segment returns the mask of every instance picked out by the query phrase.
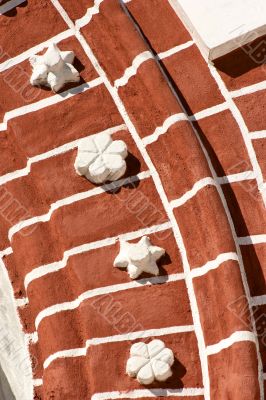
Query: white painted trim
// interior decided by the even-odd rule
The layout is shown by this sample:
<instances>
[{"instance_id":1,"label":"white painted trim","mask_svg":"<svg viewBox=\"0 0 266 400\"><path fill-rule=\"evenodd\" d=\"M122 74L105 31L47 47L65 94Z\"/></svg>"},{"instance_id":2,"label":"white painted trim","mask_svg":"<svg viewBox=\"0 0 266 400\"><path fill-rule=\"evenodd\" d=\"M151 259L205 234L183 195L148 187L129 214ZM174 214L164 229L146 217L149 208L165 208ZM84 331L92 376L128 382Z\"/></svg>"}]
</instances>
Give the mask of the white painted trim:
<instances>
[{"instance_id":1,"label":"white painted trim","mask_svg":"<svg viewBox=\"0 0 266 400\"><path fill-rule=\"evenodd\" d=\"M51 217L55 210L74 203L106 192L106 191L115 189L129 183L133 183L140 180L147 179L151 176L149 171L145 171L129 178L123 178L117 181L110 183L82 192L77 193L57 201L51 204L49 211L45 214L38 216L33 217L29 219L21 221L16 224L9 229L8 237L11 242L14 235L18 232L24 228L35 224L41 222L45 222L49 221Z\"/></svg>"},{"instance_id":2,"label":"white painted trim","mask_svg":"<svg viewBox=\"0 0 266 400\"><path fill-rule=\"evenodd\" d=\"M235 332L229 337L220 341L219 343L212 345L206 347L206 349L208 356L210 356L218 353L225 349L226 349L239 342L250 341L256 344L255 336L253 332L247 331L238 331L236 332Z\"/></svg>"},{"instance_id":3,"label":"white painted trim","mask_svg":"<svg viewBox=\"0 0 266 400\"><path fill-rule=\"evenodd\" d=\"M26 290L31 282L44 276L47 274L55 272L61 269L66 267L69 257L74 255L79 254L103 247L108 246L115 244L117 240L121 239L126 240L133 240L143 236L166 230L171 228L171 222L165 222L165 223L142 229L136 231L130 232L94 242L86 243L82 245L65 251L62 260L48 264L43 265L35 268L25 276L24 285Z\"/></svg>"},{"instance_id":4,"label":"white painted trim","mask_svg":"<svg viewBox=\"0 0 266 400\"><path fill-rule=\"evenodd\" d=\"M228 1L224 0L217 0L214 2L211 0L201 0L201 3L196 0L169 0L170 4L176 13L187 28L192 36L195 40L202 53L207 60L214 60L244 45L261 36L265 35L266 31L266 21L264 16L266 12L266 8L264 0L258 0L255 5L253 0L247 0L244 2L241 0Z\"/></svg>"}]
</instances>

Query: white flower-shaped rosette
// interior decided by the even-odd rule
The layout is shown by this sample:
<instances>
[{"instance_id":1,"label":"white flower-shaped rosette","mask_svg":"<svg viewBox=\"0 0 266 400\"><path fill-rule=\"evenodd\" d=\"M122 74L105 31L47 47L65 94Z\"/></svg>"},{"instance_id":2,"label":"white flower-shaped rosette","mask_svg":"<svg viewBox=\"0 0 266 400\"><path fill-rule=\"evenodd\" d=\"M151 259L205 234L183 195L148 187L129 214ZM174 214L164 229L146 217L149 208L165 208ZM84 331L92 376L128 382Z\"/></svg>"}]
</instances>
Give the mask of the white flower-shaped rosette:
<instances>
[{"instance_id":1,"label":"white flower-shaped rosette","mask_svg":"<svg viewBox=\"0 0 266 400\"><path fill-rule=\"evenodd\" d=\"M145 385L149 385L156 381L163 382L172 376L172 372L171 367L174 362L174 355L171 349L165 347L165 344L161 340L155 339L148 344L141 342L133 344L130 351L130 357L127 362L126 370L127 374L131 377L136 377L139 383Z\"/></svg>"},{"instance_id":2,"label":"white flower-shaped rosette","mask_svg":"<svg viewBox=\"0 0 266 400\"><path fill-rule=\"evenodd\" d=\"M87 179L96 184L101 184L110 181L115 181L124 175L126 171L126 164L125 159L128 154L126 144L121 140L113 141L110 134L102 133L97 135L94 135L86 139L81 140L78 147L78 154L75 163L75 168L77 173L86 177Z\"/></svg>"},{"instance_id":3,"label":"white flower-shaped rosette","mask_svg":"<svg viewBox=\"0 0 266 400\"><path fill-rule=\"evenodd\" d=\"M74 61L75 56L72 51L60 51L56 44L51 44L44 55L36 55L30 58L29 60L32 67L33 71L30 81L32 85L37 86L43 85L51 88L55 92L59 91L66 83L71 82L79 82L80 80L79 72L72 65Z\"/></svg>"}]
</instances>

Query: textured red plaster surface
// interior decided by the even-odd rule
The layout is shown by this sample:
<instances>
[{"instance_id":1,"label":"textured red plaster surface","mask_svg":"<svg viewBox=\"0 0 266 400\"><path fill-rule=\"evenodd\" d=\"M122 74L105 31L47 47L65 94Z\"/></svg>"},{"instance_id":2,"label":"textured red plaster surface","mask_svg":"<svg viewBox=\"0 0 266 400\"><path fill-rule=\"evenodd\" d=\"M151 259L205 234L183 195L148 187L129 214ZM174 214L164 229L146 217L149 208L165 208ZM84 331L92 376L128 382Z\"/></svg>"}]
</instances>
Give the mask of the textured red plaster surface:
<instances>
[{"instance_id":1,"label":"textured red plaster surface","mask_svg":"<svg viewBox=\"0 0 266 400\"><path fill-rule=\"evenodd\" d=\"M230 110L207 64L194 43L158 61L159 57L144 62L134 71L126 84L118 88L113 98L104 83L49 106L22 114L8 121L6 130L0 131L0 251L10 247L12 252L3 258L17 300L27 298L29 302L18 310L25 333L35 333L36 340L29 345L34 379L41 379L41 386L35 386L34 400L87 400L107 392L124 392L124 400L132 398L130 391L147 389L142 396L133 391L134 398L148 400L148 392L159 398L173 400L176 392L181 400L203 400L210 389L210 400L261 400L264 383L261 378L261 365L266 373L266 321L265 296L265 209L262 196L264 187L257 182L265 179L265 116L264 63L255 62L256 50L261 43L257 42L215 62L220 77L230 91L261 83L248 94L237 93L234 101L240 113ZM123 75L140 53L150 50L156 55L189 42L191 37L166 0L130 0L127 14L118 0L105 0L92 10L96 13L81 30L84 40L91 48L111 85ZM31 73L27 57L17 60L17 64L2 71L1 64L69 28L52 2L31 0L0 17L0 44L4 51L0 55L0 124L8 111L55 95L49 91L27 86L26 93L21 91L22 80ZM73 166L77 147L33 163L25 173L15 171L25 169L29 159L79 139L128 122L126 113L135 127L120 127L112 137L126 141L129 150L126 177L134 177L150 168L151 176L131 184L125 184L114 193L106 192L60 205L47 219L20 230L9 241L8 230L22 218L14 211L19 203L29 212L28 218L46 215L55 202L93 189L94 185L76 174ZM166 254L159 262L160 273L156 283L149 275L142 274L135 287L128 287L132 282L126 271L114 268L113 262L119 250L118 240L86 251L81 246L169 222L170 217L172 223L163 230L149 235L153 244L165 248ZM135 341L152 339L158 335L175 354L173 376L164 383L155 383L147 388L125 374L125 367L132 342L127 333L140 335ZM59 41L61 50L74 50L82 84L98 77L99 73L89 58L86 45L82 48L78 35ZM71 20L75 21L86 14L87 9L97 4L90 0L74 1L58 0ZM251 333L253 321L256 327L258 343L242 339L242 332ZM193 390L205 390L205 396L192 395ZM214 354L206 355L213 344L219 349ZM221 179L214 185L209 184L216 173ZM239 336L233 343L227 341L235 332ZM205 109L222 104L224 108L210 111ZM172 117L182 113L183 121L174 121ZM85 341L94 339L102 341L88 346ZM29 275L37 272L29 284L25 285ZM115 398L116 394L106 393L106 399ZM193 114L204 111L197 121ZM49 316L47 308L57 306ZM123 104L118 107L117 95ZM147 330L155 330L152 336Z\"/></svg>"}]
</instances>

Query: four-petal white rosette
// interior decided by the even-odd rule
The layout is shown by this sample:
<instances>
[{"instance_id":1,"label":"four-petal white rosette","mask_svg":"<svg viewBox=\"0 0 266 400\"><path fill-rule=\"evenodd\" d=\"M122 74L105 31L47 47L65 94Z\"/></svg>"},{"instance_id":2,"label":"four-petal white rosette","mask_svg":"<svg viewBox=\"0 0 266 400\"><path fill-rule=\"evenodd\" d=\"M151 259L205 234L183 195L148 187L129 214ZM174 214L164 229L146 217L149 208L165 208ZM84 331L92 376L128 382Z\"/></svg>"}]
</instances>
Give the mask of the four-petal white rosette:
<instances>
[{"instance_id":1,"label":"four-petal white rosette","mask_svg":"<svg viewBox=\"0 0 266 400\"><path fill-rule=\"evenodd\" d=\"M126 171L126 164L125 159L128 154L126 144L121 140L117 140L113 141L110 134L106 133L102 133L97 135L94 135L86 139L81 140L78 147L78 154L75 163L75 168L77 173L84 176L93 183L100 184L109 181L115 181L124 175Z\"/></svg>"},{"instance_id":2,"label":"four-petal white rosette","mask_svg":"<svg viewBox=\"0 0 266 400\"><path fill-rule=\"evenodd\" d=\"M126 370L127 374L131 377L136 377L139 383L146 385L152 384L156 380L160 382L166 381L172 374L171 366L173 365L174 361L174 355L171 349L165 347L165 345L163 341L155 339L148 343L140 342L133 344L130 350L130 357L127 362Z\"/></svg>"}]
</instances>

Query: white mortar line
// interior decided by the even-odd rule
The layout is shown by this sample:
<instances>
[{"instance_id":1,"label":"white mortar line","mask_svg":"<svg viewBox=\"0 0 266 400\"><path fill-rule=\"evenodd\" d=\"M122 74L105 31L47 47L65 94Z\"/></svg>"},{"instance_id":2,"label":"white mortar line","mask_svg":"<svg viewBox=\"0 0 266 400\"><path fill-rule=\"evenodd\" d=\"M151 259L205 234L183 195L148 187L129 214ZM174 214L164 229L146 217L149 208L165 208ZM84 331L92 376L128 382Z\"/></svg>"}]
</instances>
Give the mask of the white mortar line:
<instances>
[{"instance_id":1,"label":"white mortar line","mask_svg":"<svg viewBox=\"0 0 266 400\"><path fill-rule=\"evenodd\" d=\"M238 244L241 245L253 245L257 244L266 243L266 234L260 234L256 235L252 235L243 237L238 237Z\"/></svg>"},{"instance_id":2,"label":"white mortar line","mask_svg":"<svg viewBox=\"0 0 266 400\"><path fill-rule=\"evenodd\" d=\"M5 256L9 255L13 253L13 251L12 247L9 247L1 251L0 252L0 257L1 259Z\"/></svg>"},{"instance_id":3,"label":"white mortar line","mask_svg":"<svg viewBox=\"0 0 266 400\"><path fill-rule=\"evenodd\" d=\"M194 41L192 40L189 41L180 45L178 45L166 51L158 53L157 56L160 60L162 60L171 56L194 45ZM124 2L125 4L125 1Z\"/></svg>"},{"instance_id":4,"label":"white mortar line","mask_svg":"<svg viewBox=\"0 0 266 400\"><path fill-rule=\"evenodd\" d=\"M265 139L266 137L266 130L260 130L262 131L258 131L250 132L250 136L251 140L261 139Z\"/></svg>"},{"instance_id":5,"label":"white mortar line","mask_svg":"<svg viewBox=\"0 0 266 400\"><path fill-rule=\"evenodd\" d=\"M176 208L181 206L185 204L186 202L192 198L201 190L207 186L212 185L216 186L216 184L215 180L211 177L207 177L200 180L195 183L191 190L188 191L183 195L179 198L171 201L170 204L172 208Z\"/></svg>"},{"instance_id":6,"label":"white mortar line","mask_svg":"<svg viewBox=\"0 0 266 400\"><path fill-rule=\"evenodd\" d=\"M266 295L262 295L258 296L255 296L251 298L251 303L252 307L260 306L261 305L265 305L266 303Z\"/></svg>"},{"instance_id":7,"label":"white mortar line","mask_svg":"<svg viewBox=\"0 0 266 400\"><path fill-rule=\"evenodd\" d=\"M79 138L71 142L66 143L60 146L41 154L32 157L27 159L27 164L25 168L14 171L1 176L0 177L0 185L4 184L12 180L14 180L27 175L30 173L32 164L39 162L58 155L62 154L71 150L75 149L81 141L86 139L94 134L87 135L89 136ZM120 125L105 129L104 131L98 132L101 133L108 133L111 135L122 130L128 130L125 124ZM98 133L95 133L96 136Z\"/></svg>"},{"instance_id":8,"label":"white mortar line","mask_svg":"<svg viewBox=\"0 0 266 400\"><path fill-rule=\"evenodd\" d=\"M25 334L26 340L28 344L36 344L38 341L38 333L36 332L32 332L34 333L27 333Z\"/></svg>"},{"instance_id":9,"label":"white mortar line","mask_svg":"<svg viewBox=\"0 0 266 400\"><path fill-rule=\"evenodd\" d=\"M230 93L227 88L219 74L214 66L210 64L208 64L210 72L217 84L221 93L225 99L228 104L229 108L239 127L242 134L243 139L247 149L250 161L256 177L258 188L261 194L265 205L266 203L266 194L264 189L263 191L263 177L252 143L248 129L246 124Z\"/></svg>"},{"instance_id":10,"label":"white mortar line","mask_svg":"<svg viewBox=\"0 0 266 400\"><path fill-rule=\"evenodd\" d=\"M228 104L225 102L208 108L198 112L193 115L189 116L188 119L192 122L197 121L210 116L217 114L226 110L228 110Z\"/></svg>"},{"instance_id":11,"label":"white mortar line","mask_svg":"<svg viewBox=\"0 0 266 400\"><path fill-rule=\"evenodd\" d=\"M162 397L191 397L204 395L204 388L191 388L173 389L157 388L152 390L146 389L137 389L125 392L116 391L110 392L97 393L92 396L90 400L106 400L127 399L153 398Z\"/></svg>"},{"instance_id":12,"label":"white mortar line","mask_svg":"<svg viewBox=\"0 0 266 400\"><path fill-rule=\"evenodd\" d=\"M225 262L230 260L239 261L239 260L238 256L236 252L227 252L229 253L224 253L217 256L217 258L211 261L207 262L204 266L192 269L191 274L193 278L199 277L204 275L213 270L218 268L222 264Z\"/></svg>"},{"instance_id":13,"label":"white mortar line","mask_svg":"<svg viewBox=\"0 0 266 400\"><path fill-rule=\"evenodd\" d=\"M44 369L48 368L50 364L54 361L59 358L63 358L85 356L87 351L90 346L125 341L132 341L138 339L153 337L158 337L166 335L185 333L194 331L194 325L187 325L185 326L175 326L171 327L154 329L138 331L130 333L123 334L104 337L100 338L96 338L90 339L86 341L86 345L82 348L70 349L57 352L51 355L45 360L43 365Z\"/></svg>"},{"instance_id":14,"label":"white mortar line","mask_svg":"<svg viewBox=\"0 0 266 400\"><path fill-rule=\"evenodd\" d=\"M186 251L179 227L178 226L164 190L158 173L151 160L139 135L126 110L124 105L119 96L116 88L112 86L94 54L85 39L80 33L76 31L76 36L99 75L103 80L107 89L111 95L132 136L144 159L152 175L156 187L168 216L172 224L174 235L177 243L180 250L181 256L183 262L188 290L188 294L190 299L193 319L196 329L195 329L197 337L203 377L204 386L206 391L206 400L210 400L210 396L209 392L210 388L208 369L207 355L205 351L205 346L204 337L200 321L199 312L193 286L192 279L189 275L190 271L190 267L188 261ZM59 0L51 0L70 28L74 28L72 22L58 1Z\"/></svg>"},{"instance_id":15,"label":"white mortar line","mask_svg":"<svg viewBox=\"0 0 266 400\"><path fill-rule=\"evenodd\" d=\"M45 222L49 221L51 217L55 210L82 200L98 195L105 193L105 192L122 186L129 183L133 183L140 180L147 179L151 176L149 171L144 171L134 176L127 178L123 178L114 182L90 189L86 191L77 193L75 194L59 200L51 204L49 211L45 214L38 216L33 217L29 219L20 221L9 229L8 236L9 240L11 241L14 235L18 232L24 228L35 224L41 222Z\"/></svg>"},{"instance_id":16,"label":"white mortar line","mask_svg":"<svg viewBox=\"0 0 266 400\"><path fill-rule=\"evenodd\" d=\"M149 51L144 51L136 56L133 60L131 66L127 67L124 72L124 74L120 78L115 80L114 85L114 86L118 88L118 87L125 86L128 82L130 78L134 76L137 72L139 67L146 61L150 59L153 59L153 54Z\"/></svg>"},{"instance_id":17,"label":"white mortar line","mask_svg":"<svg viewBox=\"0 0 266 400\"><path fill-rule=\"evenodd\" d=\"M184 273L178 273L176 274L167 275L161 276L157 276L146 279L135 280L135 281L124 283L101 287L89 290L85 292L78 296L75 300L56 304L46 308L40 312L37 316L35 320L35 326L36 330L38 330L40 323L46 318L58 313L65 311L73 310L78 308L82 303L84 301L97 296L113 293L134 289L141 287L154 285L159 284L166 282L174 282L184 280Z\"/></svg>"},{"instance_id":18,"label":"white mortar line","mask_svg":"<svg viewBox=\"0 0 266 400\"><path fill-rule=\"evenodd\" d=\"M25 276L24 284L26 291L30 283L36 279L38 279L47 274L55 272L61 269L66 267L69 257L103 247L113 245L115 244L117 240L122 239L127 241L136 239L143 236L163 231L171 228L171 222L166 222L159 225L155 225L151 227L141 229L137 231L130 232L94 242L84 244L65 251L62 260L48 264L43 265L39 267L35 268Z\"/></svg>"},{"instance_id":19,"label":"white mortar line","mask_svg":"<svg viewBox=\"0 0 266 400\"><path fill-rule=\"evenodd\" d=\"M0 124L0 130L6 130L8 121L19 116L34 112L69 99L74 96L82 93L86 91L102 84L102 79L99 77L91 81L75 87L65 91L59 94L56 94L50 97L40 100L37 102L29 104L7 112L4 116L3 123Z\"/></svg>"},{"instance_id":20,"label":"white mortar line","mask_svg":"<svg viewBox=\"0 0 266 400\"><path fill-rule=\"evenodd\" d=\"M220 341L219 343L213 345L207 346L206 351L207 349L208 356L210 356L218 353L225 349L229 348L230 347L236 343L247 341L250 341L256 344L255 336L253 332L247 331L239 331L235 332L229 337Z\"/></svg>"},{"instance_id":21,"label":"white mortar line","mask_svg":"<svg viewBox=\"0 0 266 400\"><path fill-rule=\"evenodd\" d=\"M241 182L242 181L255 179L255 175L254 171L249 170L251 171L246 171L239 173L228 175L227 175L223 177L218 177L216 178L216 182L220 185L231 183Z\"/></svg>"},{"instance_id":22,"label":"white mortar line","mask_svg":"<svg viewBox=\"0 0 266 400\"><path fill-rule=\"evenodd\" d=\"M65 31L64 31L45 41L27 50L20 54L1 63L0 64L0 73L24 61L30 57L38 53L53 43L57 43L65 39L70 37L74 35L73 30L69 29ZM1 55L0 58L1 60Z\"/></svg>"},{"instance_id":23,"label":"white mortar line","mask_svg":"<svg viewBox=\"0 0 266 400\"><path fill-rule=\"evenodd\" d=\"M230 93L232 97L232 98L236 98L242 96L250 94L257 92L261 90L265 90L266 88L266 80L263 81L249 86L247 86L242 88L238 90L231 91Z\"/></svg>"},{"instance_id":24,"label":"white mortar line","mask_svg":"<svg viewBox=\"0 0 266 400\"><path fill-rule=\"evenodd\" d=\"M35 387L39 387L43 385L43 380L41 379L34 379L33 382L33 386Z\"/></svg>"},{"instance_id":25,"label":"white mortar line","mask_svg":"<svg viewBox=\"0 0 266 400\"><path fill-rule=\"evenodd\" d=\"M172 115L165 119L165 120L162 125L156 128L154 132L150 135L142 139L144 145L146 146L156 141L159 137L161 135L165 134L171 126L180 121L187 121L188 119L187 115L184 113L178 113Z\"/></svg>"},{"instance_id":26,"label":"white mortar line","mask_svg":"<svg viewBox=\"0 0 266 400\"><path fill-rule=\"evenodd\" d=\"M77 29L78 29L85 26L86 25L90 22L93 16L99 13L99 9L101 4L104 0L94 0L94 4L92 7L88 8L86 14L82 17L79 19L75 21L75 25ZM59 11L59 9L57 9L60 13L62 16L61 12L64 10Z\"/></svg>"},{"instance_id":27,"label":"white mortar line","mask_svg":"<svg viewBox=\"0 0 266 400\"><path fill-rule=\"evenodd\" d=\"M21 308L27 305L28 303L28 298L17 298L16 300L15 298L16 306Z\"/></svg>"},{"instance_id":28,"label":"white mortar line","mask_svg":"<svg viewBox=\"0 0 266 400\"><path fill-rule=\"evenodd\" d=\"M0 7L0 15L2 15L6 13L14 8L19 5L25 2L27 0L11 0L1 6Z\"/></svg>"}]
</instances>

